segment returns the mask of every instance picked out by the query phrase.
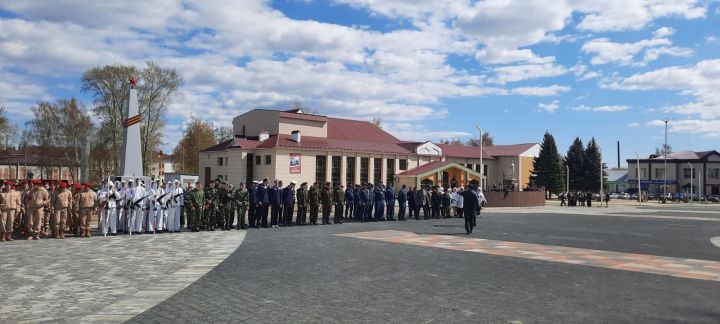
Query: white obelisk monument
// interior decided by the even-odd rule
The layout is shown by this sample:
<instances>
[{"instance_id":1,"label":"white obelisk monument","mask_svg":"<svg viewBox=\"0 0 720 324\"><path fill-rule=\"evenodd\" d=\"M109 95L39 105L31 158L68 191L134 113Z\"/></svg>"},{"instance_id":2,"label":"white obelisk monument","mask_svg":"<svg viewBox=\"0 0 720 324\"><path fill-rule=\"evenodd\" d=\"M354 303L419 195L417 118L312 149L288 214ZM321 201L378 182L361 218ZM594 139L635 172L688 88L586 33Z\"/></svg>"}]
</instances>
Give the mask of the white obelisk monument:
<instances>
[{"instance_id":1,"label":"white obelisk monument","mask_svg":"<svg viewBox=\"0 0 720 324\"><path fill-rule=\"evenodd\" d=\"M143 169L141 149L140 130L140 124L141 118L139 111L136 85L138 80L134 77L129 77L130 87L129 94L126 103L126 112L127 119L123 122L124 132L124 139L120 172L120 177L130 177L134 178L143 176Z\"/></svg>"}]
</instances>

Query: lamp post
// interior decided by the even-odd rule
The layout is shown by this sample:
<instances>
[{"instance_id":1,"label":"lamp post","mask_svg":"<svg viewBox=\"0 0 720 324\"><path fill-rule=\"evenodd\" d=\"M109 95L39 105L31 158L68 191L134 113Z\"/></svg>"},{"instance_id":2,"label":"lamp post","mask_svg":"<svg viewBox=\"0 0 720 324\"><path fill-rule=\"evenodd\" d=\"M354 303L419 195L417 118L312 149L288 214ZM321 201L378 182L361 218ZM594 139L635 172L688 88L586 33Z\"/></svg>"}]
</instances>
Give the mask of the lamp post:
<instances>
[{"instance_id":1,"label":"lamp post","mask_svg":"<svg viewBox=\"0 0 720 324\"><path fill-rule=\"evenodd\" d=\"M690 204L694 203L693 202L693 167L691 163L689 162L686 163L690 166Z\"/></svg>"},{"instance_id":2,"label":"lamp post","mask_svg":"<svg viewBox=\"0 0 720 324\"><path fill-rule=\"evenodd\" d=\"M479 137L480 157L480 181L479 192L483 191L484 176L483 159L483 139L482 141L483 130L476 123L475 127L479 132Z\"/></svg>"},{"instance_id":3,"label":"lamp post","mask_svg":"<svg viewBox=\"0 0 720 324\"><path fill-rule=\"evenodd\" d=\"M569 167L570 166L566 165L566 195L570 194L569 193L569 184L570 176Z\"/></svg>"},{"instance_id":4,"label":"lamp post","mask_svg":"<svg viewBox=\"0 0 720 324\"><path fill-rule=\"evenodd\" d=\"M634 152L636 156L637 165L636 169L638 188L638 201L639 205L642 205L642 198L641 194L642 190L641 186L640 167L640 162L639 155L635 150Z\"/></svg>"},{"instance_id":5,"label":"lamp post","mask_svg":"<svg viewBox=\"0 0 720 324\"><path fill-rule=\"evenodd\" d=\"M600 154L600 194L599 192L600 203L599 207L602 207L603 197L604 192L603 187L603 179L604 171L602 159L602 149L599 145L598 147Z\"/></svg>"},{"instance_id":6,"label":"lamp post","mask_svg":"<svg viewBox=\"0 0 720 324\"><path fill-rule=\"evenodd\" d=\"M665 118L667 119L663 120L665 124L665 141L663 149L664 155L664 177L663 192L663 196L662 203L666 203L667 197L667 133L669 118Z\"/></svg>"}]
</instances>

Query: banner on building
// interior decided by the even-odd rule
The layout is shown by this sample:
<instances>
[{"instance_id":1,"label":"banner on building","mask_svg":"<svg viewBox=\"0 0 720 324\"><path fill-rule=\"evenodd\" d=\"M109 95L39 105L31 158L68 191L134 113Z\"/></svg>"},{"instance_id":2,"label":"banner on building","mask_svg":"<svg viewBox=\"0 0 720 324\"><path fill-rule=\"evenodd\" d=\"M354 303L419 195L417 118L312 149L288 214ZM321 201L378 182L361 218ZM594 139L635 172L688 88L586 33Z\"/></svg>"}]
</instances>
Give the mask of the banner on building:
<instances>
[{"instance_id":1,"label":"banner on building","mask_svg":"<svg viewBox=\"0 0 720 324\"><path fill-rule=\"evenodd\" d=\"M290 160L289 169L289 173L292 174L301 174L301 155L299 154L291 153L289 156L289 162Z\"/></svg>"}]
</instances>

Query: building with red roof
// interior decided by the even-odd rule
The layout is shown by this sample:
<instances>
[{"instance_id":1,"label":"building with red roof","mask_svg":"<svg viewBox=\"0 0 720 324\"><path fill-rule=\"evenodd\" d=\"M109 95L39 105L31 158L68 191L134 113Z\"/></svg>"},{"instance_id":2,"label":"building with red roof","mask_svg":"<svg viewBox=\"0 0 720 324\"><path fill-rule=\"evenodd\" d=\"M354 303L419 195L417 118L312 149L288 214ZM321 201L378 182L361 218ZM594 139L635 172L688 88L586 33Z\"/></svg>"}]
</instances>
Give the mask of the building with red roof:
<instances>
[{"instance_id":1,"label":"building with red roof","mask_svg":"<svg viewBox=\"0 0 720 324\"><path fill-rule=\"evenodd\" d=\"M349 184L388 182L416 186L422 183L432 183L447 187L454 177L459 186L473 180L480 180L480 151L478 147L421 142L403 141L370 122L302 113L301 109L283 111L277 110L255 109L233 118L234 138L205 149L199 153L200 181L207 182L218 177L231 182L260 180L264 178L303 182L331 182L345 186ZM535 143L486 147L483 151L483 185L502 184L505 179L519 179L518 184L527 185L532 168L532 160L539 152L539 145Z\"/></svg>"}]
</instances>

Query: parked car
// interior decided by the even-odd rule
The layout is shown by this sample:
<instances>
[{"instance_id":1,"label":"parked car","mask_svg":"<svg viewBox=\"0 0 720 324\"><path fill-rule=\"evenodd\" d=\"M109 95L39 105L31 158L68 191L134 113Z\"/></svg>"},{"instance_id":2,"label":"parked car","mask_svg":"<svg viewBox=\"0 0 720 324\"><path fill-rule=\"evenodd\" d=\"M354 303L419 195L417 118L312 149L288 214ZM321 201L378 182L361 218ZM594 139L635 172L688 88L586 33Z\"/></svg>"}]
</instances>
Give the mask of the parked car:
<instances>
[{"instance_id":1,"label":"parked car","mask_svg":"<svg viewBox=\"0 0 720 324\"><path fill-rule=\"evenodd\" d=\"M707 201L712 202L720 202L720 196L716 195L708 195L707 197Z\"/></svg>"},{"instance_id":2,"label":"parked car","mask_svg":"<svg viewBox=\"0 0 720 324\"><path fill-rule=\"evenodd\" d=\"M630 197L630 199L635 200L639 199L638 198L638 194L634 193L636 194L632 194Z\"/></svg>"},{"instance_id":3,"label":"parked car","mask_svg":"<svg viewBox=\"0 0 720 324\"><path fill-rule=\"evenodd\" d=\"M631 197L632 196L628 193L624 193L620 195L619 199L630 199Z\"/></svg>"},{"instance_id":4,"label":"parked car","mask_svg":"<svg viewBox=\"0 0 720 324\"><path fill-rule=\"evenodd\" d=\"M611 193L610 196L611 199L619 199L619 196L621 196L617 193Z\"/></svg>"}]
</instances>

